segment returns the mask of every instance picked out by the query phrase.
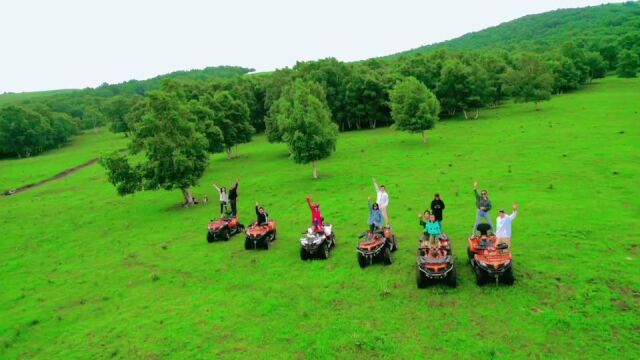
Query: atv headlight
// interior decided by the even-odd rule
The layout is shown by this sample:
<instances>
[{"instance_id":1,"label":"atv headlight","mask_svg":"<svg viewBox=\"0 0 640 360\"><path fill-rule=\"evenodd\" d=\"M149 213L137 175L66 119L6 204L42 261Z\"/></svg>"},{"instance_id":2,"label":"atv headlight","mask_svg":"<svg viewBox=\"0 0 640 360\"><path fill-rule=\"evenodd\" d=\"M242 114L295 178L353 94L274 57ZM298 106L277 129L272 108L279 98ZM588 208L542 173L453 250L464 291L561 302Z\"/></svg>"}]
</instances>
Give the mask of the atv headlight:
<instances>
[{"instance_id":1,"label":"atv headlight","mask_svg":"<svg viewBox=\"0 0 640 360\"><path fill-rule=\"evenodd\" d=\"M486 268L487 264L486 263L480 260L478 260L478 262L481 266L485 266Z\"/></svg>"}]
</instances>

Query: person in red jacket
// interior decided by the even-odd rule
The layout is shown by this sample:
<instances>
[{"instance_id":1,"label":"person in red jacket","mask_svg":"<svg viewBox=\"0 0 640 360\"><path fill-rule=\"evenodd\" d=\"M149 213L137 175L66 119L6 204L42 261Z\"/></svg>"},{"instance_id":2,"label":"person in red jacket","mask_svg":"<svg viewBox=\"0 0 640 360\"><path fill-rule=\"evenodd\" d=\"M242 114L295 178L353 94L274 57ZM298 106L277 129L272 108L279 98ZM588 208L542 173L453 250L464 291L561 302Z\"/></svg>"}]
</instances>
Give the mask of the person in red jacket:
<instances>
[{"instance_id":1,"label":"person in red jacket","mask_svg":"<svg viewBox=\"0 0 640 360\"><path fill-rule=\"evenodd\" d=\"M310 208L312 216L312 224L314 232L324 232L323 219L320 210L320 205L317 203L312 203L311 198L307 196L307 202Z\"/></svg>"}]
</instances>

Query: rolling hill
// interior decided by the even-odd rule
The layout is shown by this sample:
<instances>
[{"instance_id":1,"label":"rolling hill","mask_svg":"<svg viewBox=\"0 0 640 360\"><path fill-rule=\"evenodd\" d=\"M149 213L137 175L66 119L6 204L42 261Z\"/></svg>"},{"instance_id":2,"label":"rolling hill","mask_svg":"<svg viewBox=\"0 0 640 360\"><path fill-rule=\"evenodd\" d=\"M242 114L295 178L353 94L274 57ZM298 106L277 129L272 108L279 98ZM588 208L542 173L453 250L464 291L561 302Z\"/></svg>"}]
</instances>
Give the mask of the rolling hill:
<instances>
[{"instance_id":1,"label":"rolling hill","mask_svg":"<svg viewBox=\"0 0 640 360\"><path fill-rule=\"evenodd\" d=\"M476 32L469 33L457 38L439 43L424 46L392 55L390 57L430 52L442 49L460 51L496 49L517 50L525 49L529 51L544 51L557 46L567 41L595 43L601 46L610 45L620 42L634 44L640 48L640 2L628 2L627 3L609 4L583 8L563 9L527 16Z\"/></svg>"}]
</instances>

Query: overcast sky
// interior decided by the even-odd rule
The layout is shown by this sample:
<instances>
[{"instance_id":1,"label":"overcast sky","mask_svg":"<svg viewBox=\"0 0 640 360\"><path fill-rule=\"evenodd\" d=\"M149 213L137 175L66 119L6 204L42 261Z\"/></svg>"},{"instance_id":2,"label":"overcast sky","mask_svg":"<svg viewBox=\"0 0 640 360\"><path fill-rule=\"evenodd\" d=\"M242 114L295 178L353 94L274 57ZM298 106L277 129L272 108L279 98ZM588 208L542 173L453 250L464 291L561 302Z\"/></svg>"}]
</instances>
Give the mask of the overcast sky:
<instances>
[{"instance_id":1,"label":"overcast sky","mask_svg":"<svg viewBox=\"0 0 640 360\"><path fill-rule=\"evenodd\" d=\"M506 0L462 1L395 0L391 1L363 0L277 0L261 1L229 0L225 1L207 0L0 0L0 93L68 88L94 87L104 82L115 83L133 79L144 79L168 72L219 65L239 65L263 71L294 65L297 60L312 60L332 56L345 61L358 60L385 55L456 37L526 15L560 8L579 7L604 3L596 0Z\"/></svg>"}]
</instances>

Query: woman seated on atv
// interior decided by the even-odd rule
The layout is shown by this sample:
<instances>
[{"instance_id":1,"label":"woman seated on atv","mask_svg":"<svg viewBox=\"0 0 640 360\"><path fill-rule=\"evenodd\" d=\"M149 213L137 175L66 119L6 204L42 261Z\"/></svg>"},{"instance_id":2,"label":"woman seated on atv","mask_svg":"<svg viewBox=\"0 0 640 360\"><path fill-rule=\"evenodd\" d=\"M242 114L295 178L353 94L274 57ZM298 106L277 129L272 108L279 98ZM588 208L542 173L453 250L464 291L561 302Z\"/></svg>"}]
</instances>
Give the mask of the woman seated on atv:
<instances>
[{"instance_id":1,"label":"woman seated on atv","mask_svg":"<svg viewBox=\"0 0 640 360\"><path fill-rule=\"evenodd\" d=\"M257 201L256 203L256 207L255 207L257 219L256 224L259 225L267 225L268 221L268 214L262 206L261 207Z\"/></svg>"},{"instance_id":2,"label":"woman seated on atv","mask_svg":"<svg viewBox=\"0 0 640 360\"><path fill-rule=\"evenodd\" d=\"M383 223L383 216L378 204L371 202L371 197L368 197L368 204L370 212L369 220L368 221L371 236L375 231L381 231Z\"/></svg>"},{"instance_id":3,"label":"woman seated on atv","mask_svg":"<svg viewBox=\"0 0 640 360\"><path fill-rule=\"evenodd\" d=\"M317 233L324 232L323 218L320 211L320 207L319 203L312 203L311 198L307 197L306 199L308 204L311 211L312 217L311 221L313 229L313 231Z\"/></svg>"}]
</instances>

